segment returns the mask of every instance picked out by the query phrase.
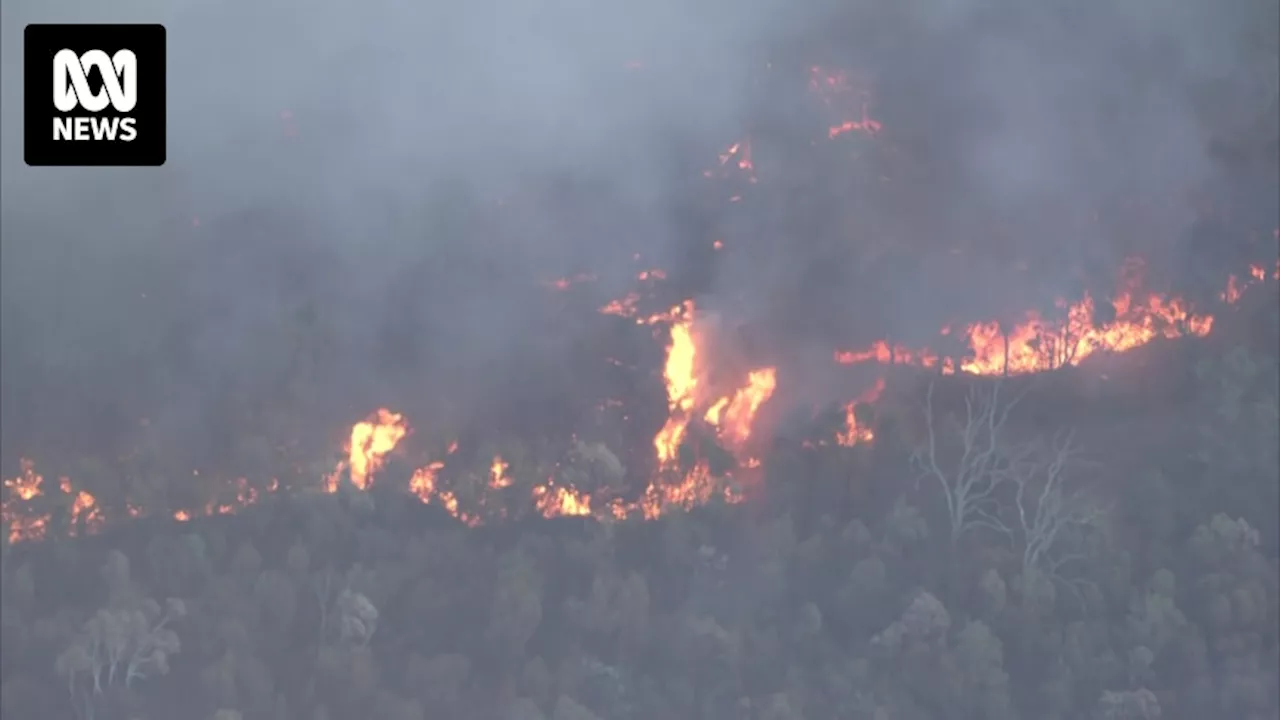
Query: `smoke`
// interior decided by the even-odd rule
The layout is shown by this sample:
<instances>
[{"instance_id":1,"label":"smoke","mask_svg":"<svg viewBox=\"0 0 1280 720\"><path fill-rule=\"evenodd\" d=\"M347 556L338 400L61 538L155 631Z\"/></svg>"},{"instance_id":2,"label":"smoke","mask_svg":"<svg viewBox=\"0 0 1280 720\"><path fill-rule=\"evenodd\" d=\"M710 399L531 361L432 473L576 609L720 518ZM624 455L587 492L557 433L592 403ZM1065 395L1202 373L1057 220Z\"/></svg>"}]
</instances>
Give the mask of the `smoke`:
<instances>
[{"instance_id":1,"label":"smoke","mask_svg":"<svg viewBox=\"0 0 1280 720\"><path fill-rule=\"evenodd\" d=\"M1009 318L1088 288L1101 297L1114 289L1117 270L1128 256L1146 257L1152 290L1182 290L1201 266L1212 283L1241 268L1238 250L1250 234L1267 239L1277 219L1276 145L1276 4L1262 1L1226 7L1197 2L1170 7L1153 3L1012 3L966 0L894 4L856 3L837 9L808 56L864 71L873 90L875 116L886 128L875 141L856 146L825 143L823 153L839 157L840 169L802 146L772 168L757 161L760 178L782 178L787 187L761 221L733 218L728 236L756 235L750 256L736 258L718 286L762 288L756 299L770 323L788 344L828 346L835 335L853 344L889 334L907 340L935 334L942 324ZM1193 250L1193 226L1211 208L1232 216L1204 240L1212 249ZM1226 156L1223 145L1255 143L1253 169ZM1265 242L1251 246L1252 261L1272 262L1276 247Z\"/></svg>"},{"instance_id":2,"label":"smoke","mask_svg":"<svg viewBox=\"0 0 1280 720\"><path fill-rule=\"evenodd\" d=\"M595 364L610 333L590 311L630 288L636 270L666 267L676 296L695 293L741 340L742 352L810 368L836 345L887 335L924 337L946 322L1010 314L1115 268L1127 254L1177 255L1198 197L1222 175L1211 140L1275 91L1263 51L1241 39L1275 13L1261 0L1225 9L1208 3L999 3L977 0L905 3L523 0L410 3L133 3L106 7L15 1L3 8L3 382L4 458L45 441L92 448L178 442L216 458L246 426L280 433L272 405L342 424L381 402L405 409L415 418L502 418L498 397L520 388L534 413L584 412L563 398L612 382ZM21 166L20 31L26 22L164 22L169 36L169 164L163 169L32 169ZM825 141L826 127L857 106L824 106L806 88L813 65L862 73L884 133ZM760 183L703 180L718 150L749 135ZM598 278L565 300L549 299L543 281L578 273ZM1223 93L1207 115L1203 98L1211 89Z\"/></svg>"}]
</instances>

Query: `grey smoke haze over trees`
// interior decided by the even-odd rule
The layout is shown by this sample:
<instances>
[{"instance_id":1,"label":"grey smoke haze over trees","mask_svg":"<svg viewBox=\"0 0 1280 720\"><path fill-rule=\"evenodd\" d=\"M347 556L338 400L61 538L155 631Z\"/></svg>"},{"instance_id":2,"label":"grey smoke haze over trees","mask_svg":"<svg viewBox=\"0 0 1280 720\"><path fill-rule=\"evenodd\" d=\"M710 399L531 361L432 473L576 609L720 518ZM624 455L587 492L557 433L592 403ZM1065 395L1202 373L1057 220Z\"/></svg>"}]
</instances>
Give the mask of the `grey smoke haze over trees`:
<instances>
[{"instance_id":1,"label":"grey smoke haze over trees","mask_svg":"<svg viewBox=\"0 0 1280 720\"><path fill-rule=\"evenodd\" d=\"M567 388L571 349L590 342L591 308L627 290L642 266L664 267L691 294L754 331L771 353L828 357L831 345L889 335L928 336L945 322L1008 316L1089 283L1104 291L1124 256L1146 257L1154 284L1174 284L1205 264L1194 238L1196 222L1228 215L1233 239L1275 224L1275 163L1231 156L1230 137L1274 130L1276 83L1272 3L1041 3L1021 5L973 0L891 3L753 2L580 2L127 4L7 3L4 9L3 251L5 446L40 427L134 423L140 414L180 435L200 430L232 394L273 386L298 368L282 338L304 325L312 369L333 390L331 411L362 412L373 400L420 392L438 412L484 402L495 374ZM169 30L169 164L163 169L30 169L20 165L20 28L33 21L160 21ZM812 64L857 71L874 86L872 111L887 129L874 143L820 143L826 123L805 87ZM700 179L724 145L752 139L762 198L734 205ZM574 313L549 305L539 281L582 271L599 276ZM705 248L722 236L737 250L712 263ZM1265 238L1243 254L1269 256Z\"/></svg>"},{"instance_id":2,"label":"grey smoke haze over trees","mask_svg":"<svg viewBox=\"0 0 1280 720\"><path fill-rule=\"evenodd\" d=\"M457 0L415 3L262 1L85 3L4 0L0 10L0 717L100 720L1273 720L1280 709L1280 534L1277 228L1280 223L1280 6L1273 0L1045 0L659 0ZM159 169L27 168L21 164L21 27L36 22L164 22L169 32L169 165ZM1166 338L1074 368L1005 377L834 363L832 355L882 338L946 355L943 324L1014 320L1059 298L1106 297L1127 258L1143 258L1145 290L1177 294L1215 317L1208 336ZM663 388L664 342L686 324L642 325L597 309L635 289L658 311L695 297L702 388L769 365L778 381L744 452ZM357 421L379 406L404 414L403 437L369 485L372 453L336 456ZM653 466L669 418L683 434L672 465ZM861 119L862 103L882 130L829 137L832 124ZM1230 305L1218 293L1256 264L1262 277ZM840 71L849 81L842 96L812 91Z\"/></svg>"}]
</instances>

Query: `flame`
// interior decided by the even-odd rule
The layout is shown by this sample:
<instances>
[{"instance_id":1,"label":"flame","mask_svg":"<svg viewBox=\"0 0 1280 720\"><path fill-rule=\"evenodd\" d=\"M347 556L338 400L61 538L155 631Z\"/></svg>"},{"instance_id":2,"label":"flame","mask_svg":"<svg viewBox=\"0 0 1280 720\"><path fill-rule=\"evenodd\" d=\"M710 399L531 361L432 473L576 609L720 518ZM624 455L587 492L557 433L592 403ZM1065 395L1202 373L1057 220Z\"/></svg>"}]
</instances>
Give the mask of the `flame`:
<instances>
[{"instance_id":1,"label":"flame","mask_svg":"<svg viewBox=\"0 0 1280 720\"><path fill-rule=\"evenodd\" d=\"M437 504L444 508L449 514L468 524L475 523L470 516L459 511L459 503L455 493L437 489L438 475L440 470L444 469L445 465L442 461L434 461L414 472L409 483L410 491L414 494L425 504Z\"/></svg>"},{"instance_id":2,"label":"flame","mask_svg":"<svg viewBox=\"0 0 1280 720\"><path fill-rule=\"evenodd\" d=\"M871 94L868 82L861 78L853 79L847 72L827 70L819 66L810 67L809 88L829 107L846 114L850 112L856 107L857 119L847 119L830 126L828 130L828 139L833 139L850 132L859 132L869 135L875 135L883 129L883 125L869 116L869 107L871 103Z\"/></svg>"},{"instance_id":3,"label":"flame","mask_svg":"<svg viewBox=\"0 0 1280 720\"><path fill-rule=\"evenodd\" d=\"M35 465L31 460L24 458L20 461L21 472L17 477L5 480L4 485L10 496L0 507L4 521L8 528L8 538L10 543L39 539L44 536L51 515L47 513L32 512L27 506L32 504L43 495L42 489L43 477L35 471Z\"/></svg>"},{"instance_id":4,"label":"flame","mask_svg":"<svg viewBox=\"0 0 1280 720\"><path fill-rule=\"evenodd\" d=\"M57 508L65 509L66 531L71 536L98 533L104 526L105 520L103 509L91 493L74 487L70 478L66 476L59 477L58 486L61 496L46 497L43 489L44 477L35 470L35 464L31 459L21 458L19 475L2 482L9 498L0 503L0 516L8 528L8 541L12 543L42 539L46 536Z\"/></svg>"},{"instance_id":5,"label":"flame","mask_svg":"<svg viewBox=\"0 0 1280 720\"><path fill-rule=\"evenodd\" d=\"M1251 265L1249 269L1249 275L1246 279L1233 274L1228 277L1227 287L1219 296L1222 301L1228 304L1235 304L1251 286L1268 281L1268 274L1265 268L1260 265ZM1280 261L1279 259L1273 277L1280 279Z\"/></svg>"},{"instance_id":6,"label":"flame","mask_svg":"<svg viewBox=\"0 0 1280 720\"><path fill-rule=\"evenodd\" d=\"M1095 300L1088 295L1072 305L1060 300L1056 303L1063 320L1049 320L1036 311L1026 312L1023 321L1003 332L999 321L972 323L963 332L971 354L959 362L959 371L977 375L1023 374L1050 370L1067 365L1076 365L1097 352L1120 353L1145 345L1155 339L1208 335L1213 328L1214 316L1192 312L1183 300L1152 294L1140 299L1135 292L1121 292L1112 302L1115 320L1109 323L1095 324ZM932 368L942 363L944 371L953 372L952 358L941 358L935 350L909 348L880 340L863 349L836 351L835 361L842 364L873 362L884 364L912 364ZM1240 282L1233 279L1222 296L1234 302L1240 290ZM942 328L941 335L950 334L950 328Z\"/></svg>"},{"instance_id":7,"label":"flame","mask_svg":"<svg viewBox=\"0 0 1280 720\"><path fill-rule=\"evenodd\" d=\"M4 481L4 484L17 499L25 501L30 501L42 494L41 487L44 477L34 472L34 462L24 458L20 460L21 473L18 477Z\"/></svg>"},{"instance_id":8,"label":"flame","mask_svg":"<svg viewBox=\"0 0 1280 720\"><path fill-rule=\"evenodd\" d=\"M429 503L436 493L437 474L446 466L442 461L435 461L416 470L411 477L409 485L410 491L425 503Z\"/></svg>"},{"instance_id":9,"label":"flame","mask_svg":"<svg viewBox=\"0 0 1280 720\"><path fill-rule=\"evenodd\" d=\"M698 385L696 366L697 349L694 341L692 326L693 301L689 300L672 310L673 315L678 313L684 317L672 324L664 371L668 399L669 413L667 421L654 439L659 465L663 467L670 467L676 460L678 450L684 438L687 424L695 403L694 393Z\"/></svg>"},{"instance_id":10,"label":"flame","mask_svg":"<svg viewBox=\"0 0 1280 720\"><path fill-rule=\"evenodd\" d=\"M507 516L510 498L523 495L528 510L546 517L589 516L604 519L655 518L674 508L688 508L717 499L737 503L762 466L759 455L749 454L759 412L777 390L777 368L757 366L727 380L712 373L715 324L704 323L691 299L670 307L671 296L649 308L650 295L636 290L599 308L599 312L653 327L654 336L667 346L661 374L666 393L667 416L653 438L653 465L640 496L619 497L617 488L578 489L554 473L528 489L518 488L509 461L500 455L468 467L455 461L458 441L449 442L444 459L427 461L412 473L406 489L423 503L438 506L468 526ZM1114 320L1095 323L1097 301L1089 295L1074 303L1059 302L1052 318L1031 311L1007 329L996 322L974 323L963 328L943 327L939 333L967 343L968 355L953 358L934 349L909 348L883 339L863 348L835 352L840 363L911 364L973 374L1030 373L1078 363L1097 352L1123 352L1159 338L1205 335L1213 329L1214 317L1194 312L1182 300L1138 292L1141 263L1129 262L1122 273L1121 290L1111 302ZM59 477L58 492L46 497L34 462L23 458L18 476L6 480L0 509L11 543L43 538L53 523L68 523L59 533L97 533L115 512L66 477ZM369 490L388 457L413 432L405 416L382 407L352 426L343 450L344 459L321 478L320 490L336 493L344 473L357 491ZM872 84L868 78L816 66L809 69L809 88L828 113L826 137L831 140L854 132L874 137L884 126L872 117ZM259 488L240 477L202 506L167 510L178 523L239 510L281 487L275 478ZM758 182L750 137L720 151L715 166L703 174L753 184ZM856 410L877 400L884 387L883 378L856 400L844 405L844 425L833 437L840 446L874 442L874 429L859 424ZM718 477L706 457L681 458L681 446L704 430L712 432L718 445L731 454L735 466ZM1280 278L1279 261L1273 273L1261 265L1250 266L1247 275L1231 276L1220 296L1225 303L1236 303L1251 286ZM557 292L597 280L594 274L580 273L542 283ZM651 289L668 278L662 269L639 270L635 280ZM280 117L286 136L297 132L292 112L285 110ZM142 518L148 510L124 501L122 515ZM516 467L519 478L540 476L545 467ZM713 251L725 248L724 239L710 239ZM619 406L622 401L609 397L601 407ZM629 369L629 364L611 357L608 362Z\"/></svg>"},{"instance_id":11,"label":"flame","mask_svg":"<svg viewBox=\"0 0 1280 720\"><path fill-rule=\"evenodd\" d=\"M499 489L509 487L512 483L511 479L506 473L509 466L500 456L495 456L490 469L490 476L489 487L492 489Z\"/></svg>"},{"instance_id":12,"label":"flame","mask_svg":"<svg viewBox=\"0 0 1280 720\"><path fill-rule=\"evenodd\" d=\"M673 322L677 321L684 311L683 303L664 311L646 315L642 315L638 305L645 299L641 292L634 291L628 293L622 297L610 301L597 310L603 314L634 319L637 325L654 325ZM636 277L638 281L651 285L666 280L666 272L660 269L650 269L638 273Z\"/></svg>"},{"instance_id":13,"label":"flame","mask_svg":"<svg viewBox=\"0 0 1280 720\"><path fill-rule=\"evenodd\" d=\"M845 428L837 433L836 440L839 445L849 447L860 444L867 444L873 442L875 438L874 428L861 425L857 420L856 411L858 405L871 405L875 403L883 392L885 387L884 377L878 378L874 386L865 392L856 400L845 405Z\"/></svg>"},{"instance_id":14,"label":"flame","mask_svg":"<svg viewBox=\"0 0 1280 720\"><path fill-rule=\"evenodd\" d=\"M591 500L589 496L571 489L556 485L553 480L548 480L546 484L534 487L533 496L537 510L546 518L561 516L592 516Z\"/></svg>"},{"instance_id":15,"label":"flame","mask_svg":"<svg viewBox=\"0 0 1280 720\"><path fill-rule=\"evenodd\" d=\"M98 532L103 527L103 519L101 511L94 496L84 491L77 491L73 489L70 479L64 476L60 480L60 488L63 493L74 497L70 510L72 527L70 531L73 535L77 533L79 528L84 528L85 532L92 533Z\"/></svg>"},{"instance_id":16,"label":"flame","mask_svg":"<svg viewBox=\"0 0 1280 720\"><path fill-rule=\"evenodd\" d=\"M667 324L666 358L661 369L669 414L654 438L655 470L639 497L629 500L604 493L598 497L551 477L527 490L530 509L543 517L590 516L602 519L656 518L674 508L688 509L717 498L732 504L746 497L740 485L761 467L760 457L745 454L759 410L772 396L779 380L775 367L749 369L739 386L718 390L708 383L708 345L714 338L714 324L705 327L693 301L688 300L649 316L632 315L640 325ZM1183 301L1129 289L1112 300L1114 320L1095 324L1094 300L1089 296L1074 304L1059 303L1061 321L1053 322L1033 312L1003 334L996 322L974 323L959 334L970 344L970 355L959 362L958 371L981 374L1032 372L1077 363L1095 352L1124 352L1157 338L1210 333L1214 317L1191 312ZM59 494L45 498L42 477L31 460L22 459L18 475L3 482L6 497L0 505L11 543L44 538L56 516L68 519L67 534L97 533L109 518L106 510L87 490L77 489L69 477L59 477ZM461 473L462 481L475 484L462 495L440 484L446 461L430 461L413 472L406 488L422 502L438 506L470 527L508 514L506 505L491 502L490 493L504 492L515 485L509 461L495 454L484 473ZM387 457L413 431L403 415L382 407L351 427L343 461L323 479L322 490L335 492L341 472L348 472L354 488L367 491ZM281 488L276 478L259 488L238 477L222 497L211 499L203 507L172 510L175 522L234 512ZM691 468L682 468L679 450L695 420L705 424L737 462L734 469L717 478L706 458L693 458ZM956 366L932 350L913 350L881 341L861 350L837 352L839 362L911 363L957 371ZM874 442L874 429L858 423L858 405L874 404L885 387L883 378L844 409L845 422L834 438L840 446ZM1230 278L1221 298L1234 303L1250 287L1277 277L1262 266L1251 266L1247 276ZM1137 263L1130 263L1124 285L1136 288ZM641 281L661 280L661 270L647 270L636 276ZM145 510L126 502L124 516L141 517ZM452 457L459 448L456 439L447 445L446 456Z\"/></svg>"},{"instance_id":17,"label":"flame","mask_svg":"<svg viewBox=\"0 0 1280 720\"><path fill-rule=\"evenodd\" d=\"M354 424L346 450L347 460L340 462L327 479L328 492L336 492L342 472L347 469L352 484L358 489L365 490L370 486L372 474L382 467L385 458L410 431L402 415L380 407L364 421Z\"/></svg>"},{"instance_id":18,"label":"flame","mask_svg":"<svg viewBox=\"0 0 1280 720\"><path fill-rule=\"evenodd\" d=\"M666 421L655 437L654 442L659 468L670 469L677 461L678 451L687 434L687 428L698 407L703 407L702 418L731 449L740 449L749 438L753 422L760 407L772 396L777 384L777 368L767 367L749 371L744 386L729 394L704 402L701 375L699 344L702 338L695 326L695 306L693 300L687 300L670 313L679 318L672 323L663 374L667 392L669 413Z\"/></svg>"},{"instance_id":19,"label":"flame","mask_svg":"<svg viewBox=\"0 0 1280 720\"><path fill-rule=\"evenodd\" d=\"M700 408L703 421L716 430L717 436L731 451L740 452L749 439L757 412L772 395L777 385L777 368L769 367L749 370L744 386L726 395L707 398L699 344L707 338L695 323L695 306L693 300L687 300L670 314L678 318L672 323L663 374L668 396L668 417L654 439L659 477L649 483L639 509L645 518L657 517L667 507L689 507L706 502L719 493L727 503L742 501L741 493L729 489L713 476L705 459L698 459L692 469L677 479L680 448L687 436L690 423ZM749 459L739 459L739 466L746 466Z\"/></svg>"},{"instance_id":20,"label":"flame","mask_svg":"<svg viewBox=\"0 0 1280 720\"><path fill-rule=\"evenodd\" d=\"M749 372L746 386L737 391L732 397L721 398L706 414L705 420L720 430L720 435L731 447L739 448L746 442L750 435L755 416L760 407L772 396L777 384L776 368L769 367Z\"/></svg>"},{"instance_id":21,"label":"flame","mask_svg":"<svg viewBox=\"0 0 1280 720\"><path fill-rule=\"evenodd\" d=\"M546 282L545 285L553 290L562 291L566 290L575 285L590 283L597 280L597 275L585 273L580 273L570 277L560 278Z\"/></svg>"},{"instance_id":22,"label":"flame","mask_svg":"<svg viewBox=\"0 0 1280 720\"><path fill-rule=\"evenodd\" d=\"M187 522L197 517L204 517L233 514L243 508L257 503L262 495L259 489L252 486L248 478L240 477L230 483L231 493L222 493L221 498L211 499L199 508L178 509L172 513L172 517L179 522ZM272 478L266 484L264 488L267 494L276 493L281 488L278 479ZM141 509L129 506L130 517L139 517L145 514ZM192 476L200 476L199 470L194 470Z\"/></svg>"}]
</instances>

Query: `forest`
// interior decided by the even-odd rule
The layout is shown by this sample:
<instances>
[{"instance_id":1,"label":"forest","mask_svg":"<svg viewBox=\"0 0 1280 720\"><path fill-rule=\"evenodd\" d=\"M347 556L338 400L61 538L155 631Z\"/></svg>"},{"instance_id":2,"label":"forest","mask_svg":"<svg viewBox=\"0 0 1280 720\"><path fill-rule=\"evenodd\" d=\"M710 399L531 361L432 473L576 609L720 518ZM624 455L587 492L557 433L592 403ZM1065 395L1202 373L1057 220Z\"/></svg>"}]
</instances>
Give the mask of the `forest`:
<instances>
[{"instance_id":1,"label":"forest","mask_svg":"<svg viewBox=\"0 0 1280 720\"><path fill-rule=\"evenodd\" d=\"M554 113L569 93L526 107L519 159L468 145L488 125L458 109L442 146L465 145L487 175L390 144L391 124L374 134L388 149L374 161L342 153L351 120L338 105L273 107L274 94L244 89L245 131L196 162L178 151L162 175L77 175L61 192L111 196L116 209L90 218L22 200L14 189L62 179L5 173L0 361L0 718L22 720L1273 720L1280 716L1280 5L1255 0L1228 9L1194 0L1182 11L1142 0L1129 7L977 0L957 3L815 2L810 23L781 22L767 12L749 41L714 34L715 22L690 10L693 56L733 66L735 103L663 65L663 55L615 57L625 44L530 26L601 63L602 88L600 126ZM616 158L595 141L644 103L662 108L636 121ZM689 41L637 22L616 37ZM571 142L536 123L543 110L578 134Z\"/></svg>"}]
</instances>

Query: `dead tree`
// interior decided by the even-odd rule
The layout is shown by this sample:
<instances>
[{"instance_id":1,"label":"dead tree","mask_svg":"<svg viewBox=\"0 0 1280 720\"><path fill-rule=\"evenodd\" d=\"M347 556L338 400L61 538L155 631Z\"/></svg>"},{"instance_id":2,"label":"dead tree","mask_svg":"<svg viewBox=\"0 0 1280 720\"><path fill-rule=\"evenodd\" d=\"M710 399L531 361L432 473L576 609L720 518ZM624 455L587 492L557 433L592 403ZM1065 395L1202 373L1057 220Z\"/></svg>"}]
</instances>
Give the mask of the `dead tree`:
<instances>
[{"instance_id":1,"label":"dead tree","mask_svg":"<svg viewBox=\"0 0 1280 720\"><path fill-rule=\"evenodd\" d=\"M1023 395L1009 393L1009 384L1001 379L970 382L962 412L946 412L938 407L932 381L926 393L924 408L926 440L912 457L920 479L930 479L942 492L953 544L973 529L985 529L1007 538L1020 559L1023 581L1040 579L1075 586L1062 573L1063 566L1082 557L1068 547L1081 539L1081 533L1099 522L1105 511L1079 486L1080 475L1087 467L1070 432L1061 432L1048 441L1038 438L1019 440L1010 432L1009 417Z\"/></svg>"},{"instance_id":2,"label":"dead tree","mask_svg":"<svg viewBox=\"0 0 1280 720\"><path fill-rule=\"evenodd\" d=\"M1065 581L1060 572L1064 565L1082 557L1065 551L1064 545L1070 536L1096 524L1106 512L1082 491L1075 475L1086 467L1074 441L1074 434L1070 431L1057 434L1051 442L1032 445L1028 451L1013 453L1017 460L1010 477L1015 489L1012 505L1011 521L1005 526L1021 552L1022 574L1025 579L1038 575L1050 580Z\"/></svg>"},{"instance_id":3,"label":"dead tree","mask_svg":"<svg viewBox=\"0 0 1280 720\"><path fill-rule=\"evenodd\" d=\"M926 441L912 454L912 465L919 474L918 479L932 481L941 490L949 521L950 538L953 544L972 529L985 528L1008 535L1008 525L1001 520L1002 508L998 491L1013 479L1013 473L1020 468L1019 458L1011 456L1003 435L1010 414L1021 396L1003 397L1003 380L971 382L964 403L963 413L946 412L935 404L935 389L938 379L929 381L924 404Z\"/></svg>"}]
</instances>

